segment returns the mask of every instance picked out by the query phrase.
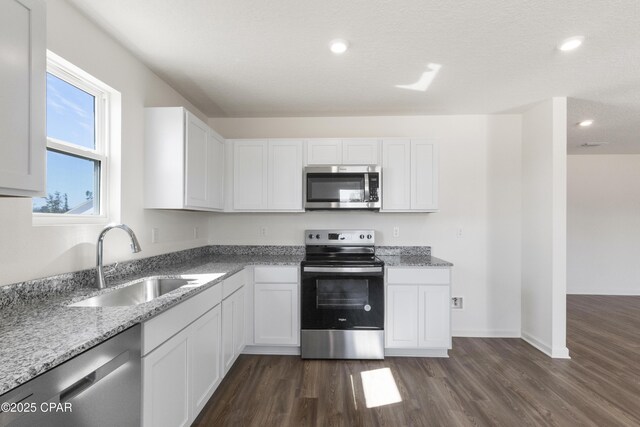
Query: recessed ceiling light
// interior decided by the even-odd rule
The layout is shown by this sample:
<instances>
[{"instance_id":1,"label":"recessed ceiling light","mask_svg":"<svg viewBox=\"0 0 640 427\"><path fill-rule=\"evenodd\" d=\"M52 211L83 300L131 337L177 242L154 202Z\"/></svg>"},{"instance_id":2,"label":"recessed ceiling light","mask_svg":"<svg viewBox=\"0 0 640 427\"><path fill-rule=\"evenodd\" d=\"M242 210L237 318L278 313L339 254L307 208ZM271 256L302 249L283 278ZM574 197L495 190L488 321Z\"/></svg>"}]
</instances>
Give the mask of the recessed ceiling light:
<instances>
[{"instance_id":1,"label":"recessed ceiling light","mask_svg":"<svg viewBox=\"0 0 640 427\"><path fill-rule=\"evenodd\" d=\"M334 54L339 55L344 53L348 49L349 45L347 41L342 39L336 39L330 42L330 49Z\"/></svg>"},{"instance_id":2,"label":"recessed ceiling light","mask_svg":"<svg viewBox=\"0 0 640 427\"><path fill-rule=\"evenodd\" d=\"M579 126L583 127L587 127L592 125L594 121L591 119L587 119L589 120L584 120L578 123Z\"/></svg>"},{"instance_id":3,"label":"recessed ceiling light","mask_svg":"<svg viewBox=\"0 0 640 427\"><path fill-rule=\"evenodd\" d=\"M558 45L558 49L562 51L569 51L573 50L577 48L582 44L584 40L584 36L576 36L564 40Z\"/></svg>"}]
</instances>

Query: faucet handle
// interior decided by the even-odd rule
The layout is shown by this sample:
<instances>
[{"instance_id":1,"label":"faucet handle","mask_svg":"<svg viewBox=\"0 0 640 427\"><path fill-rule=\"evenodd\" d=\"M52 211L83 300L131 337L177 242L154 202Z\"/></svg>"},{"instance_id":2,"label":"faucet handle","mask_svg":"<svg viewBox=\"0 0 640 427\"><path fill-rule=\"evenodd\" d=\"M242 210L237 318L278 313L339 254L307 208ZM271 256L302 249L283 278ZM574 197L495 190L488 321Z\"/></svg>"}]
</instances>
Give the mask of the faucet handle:
<instances>
[{"instance_id":1,"label":"faucet handle","mask_svg":"<svg viewBox=\"0 0 640 427\"><path fill-rule=\"evenodd\" d=\"M117 269L119 262L115 262L115 263L109 270L104 272L104 274L107 274L113 272Z\"/></svg>"}]
</instances>

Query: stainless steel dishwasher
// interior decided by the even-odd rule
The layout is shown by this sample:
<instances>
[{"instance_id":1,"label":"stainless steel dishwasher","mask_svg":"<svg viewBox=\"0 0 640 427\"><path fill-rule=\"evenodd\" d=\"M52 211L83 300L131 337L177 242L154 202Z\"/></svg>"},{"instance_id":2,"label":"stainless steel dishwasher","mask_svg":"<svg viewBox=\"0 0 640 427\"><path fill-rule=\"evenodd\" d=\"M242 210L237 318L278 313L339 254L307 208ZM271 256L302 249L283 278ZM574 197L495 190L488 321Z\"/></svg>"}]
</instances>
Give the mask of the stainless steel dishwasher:
<instances>
[{"instance_id":1,"label":"stainless steel dishwasher","mask_svg":"<svg viewBox=\"0 0 640 427\"><path fill-rule=\"evenodd\" d=\"M119 334L1 396L0 426L63 426L67 427L82 426L139 426L141 414L141 325L136 325Z\"/></svg>"}]
</instances>

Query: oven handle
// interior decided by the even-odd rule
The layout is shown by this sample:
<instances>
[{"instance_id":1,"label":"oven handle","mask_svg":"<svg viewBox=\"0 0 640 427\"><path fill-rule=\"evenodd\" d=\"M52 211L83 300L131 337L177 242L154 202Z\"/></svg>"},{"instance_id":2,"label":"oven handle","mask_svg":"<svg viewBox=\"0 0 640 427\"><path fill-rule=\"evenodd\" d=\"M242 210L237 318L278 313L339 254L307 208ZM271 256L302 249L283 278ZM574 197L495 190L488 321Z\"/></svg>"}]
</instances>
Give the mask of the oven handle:
<instances>
[{"instance_id":1,"label":"oven handle","mask_svg":"<svg viewBox=\"0 0 640 427\"><path fill-rule=\"evenodd\" d=\"M331 273L383 273L383 267L310 267L303 267L303 272Z\"/></svg>"}]
</instances>

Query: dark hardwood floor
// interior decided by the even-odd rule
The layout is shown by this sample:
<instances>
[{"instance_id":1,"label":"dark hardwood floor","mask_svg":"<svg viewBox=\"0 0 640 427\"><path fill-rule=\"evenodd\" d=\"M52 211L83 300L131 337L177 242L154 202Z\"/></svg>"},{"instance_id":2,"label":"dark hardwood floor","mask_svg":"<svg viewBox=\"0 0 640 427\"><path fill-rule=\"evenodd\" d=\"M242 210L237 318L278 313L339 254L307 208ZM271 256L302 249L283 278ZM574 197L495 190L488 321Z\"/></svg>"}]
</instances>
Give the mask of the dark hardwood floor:
<instances>
[{"instance_id":1,"label":"dark hardwood floor","mask_svg":"<svg viewBox=\"0 0 640 427\"><path fill-rule=\"evenodd\" d=\"M572 360L553 360L519 339L455 338L449 359L421 358L388 358L383 361L302 361L299 357L242 355L212 397L194 425L201 426L486 426L640 426L640 297L568 296L568 345ZM367 409L361 372L390 368L402 401ZM393 385L382 382L371 390L393 391Z\"/></svg>"}]
</instances>

